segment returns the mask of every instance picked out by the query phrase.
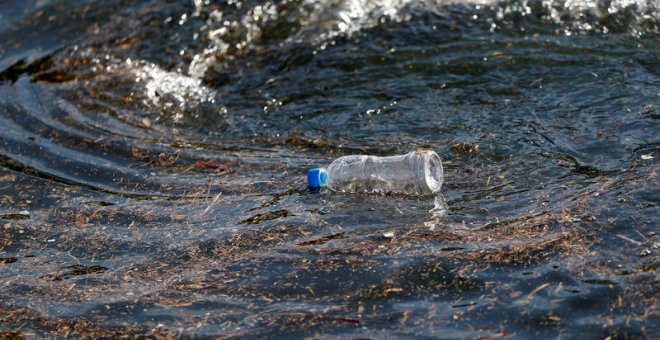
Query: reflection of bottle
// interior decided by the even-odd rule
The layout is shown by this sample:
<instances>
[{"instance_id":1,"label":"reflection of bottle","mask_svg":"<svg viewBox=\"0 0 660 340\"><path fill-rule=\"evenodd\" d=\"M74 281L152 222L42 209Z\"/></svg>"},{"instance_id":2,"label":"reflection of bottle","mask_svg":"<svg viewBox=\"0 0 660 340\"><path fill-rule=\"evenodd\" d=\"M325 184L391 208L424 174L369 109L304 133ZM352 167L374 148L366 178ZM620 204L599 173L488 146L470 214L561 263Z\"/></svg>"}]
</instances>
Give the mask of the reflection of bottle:
<instances>
[{"instance_id":1,"label":"reflection of bottle","mask_svg":"<svg viewBox=\"0 0 660 340\"><path fill-rule=\"evenodd\" d=\"M404 155L384 157L357 155L340 157L335 160L326 168L314 168L309 170L308 177L308 183L311 188L327 187L333 191L344 192L393 193L412 195L430 195L439 193L443 182L443 169L440 157L434 151L415 151Z\"/></svg>"}]
</instances>

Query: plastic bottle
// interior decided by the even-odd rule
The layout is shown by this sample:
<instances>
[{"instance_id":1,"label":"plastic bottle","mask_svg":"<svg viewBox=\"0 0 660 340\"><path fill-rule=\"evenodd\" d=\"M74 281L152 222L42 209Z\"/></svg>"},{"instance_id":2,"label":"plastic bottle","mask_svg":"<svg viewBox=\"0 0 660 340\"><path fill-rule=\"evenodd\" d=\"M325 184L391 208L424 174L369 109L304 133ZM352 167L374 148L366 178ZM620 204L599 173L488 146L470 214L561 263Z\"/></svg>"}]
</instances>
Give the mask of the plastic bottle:
<instances>
[{"instance_id":1,"label":"plastic bottle","mask_svg":"<svg viewBox=\"0 0 660 340\"><path fill-rule=\"evenodd\" d=\"M326 187L333 191L342 192L391 193L420 196L438 194L441 188L443 180L443 171L441 159L434 151L415 151L402 155L386 157L359 155L344 156L336 159L326 168L313 168L308 171L308 185L312 188Z\"/></svg>"}]
</instances>

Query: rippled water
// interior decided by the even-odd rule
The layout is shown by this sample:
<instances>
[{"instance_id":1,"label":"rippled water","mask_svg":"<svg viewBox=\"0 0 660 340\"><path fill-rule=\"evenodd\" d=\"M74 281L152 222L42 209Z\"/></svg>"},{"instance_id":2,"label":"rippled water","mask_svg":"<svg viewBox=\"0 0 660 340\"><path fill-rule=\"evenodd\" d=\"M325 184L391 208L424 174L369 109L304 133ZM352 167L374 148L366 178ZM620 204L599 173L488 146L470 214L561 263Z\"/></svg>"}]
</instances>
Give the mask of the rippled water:
<instances>
[{"instance_id":1,"label":"rippled water","mask_svg":"<svg viewBox=\"0 0 660 340\"><path fill-rule=\"evenodd\" d=\"M653 337L658 335L659 191L657 183L660 82L660 4L657 0L567 1L415 1L411 0L187 1L5 1L0 6L0 336L96 337L139 336L317 337L368 338L420 336L433 337ZM430 214L434 198L314 193L306 189L305 170L346 154L399 155L418 148L434 149L444 159L446 215Z\"/></svg>"}]
</instances>

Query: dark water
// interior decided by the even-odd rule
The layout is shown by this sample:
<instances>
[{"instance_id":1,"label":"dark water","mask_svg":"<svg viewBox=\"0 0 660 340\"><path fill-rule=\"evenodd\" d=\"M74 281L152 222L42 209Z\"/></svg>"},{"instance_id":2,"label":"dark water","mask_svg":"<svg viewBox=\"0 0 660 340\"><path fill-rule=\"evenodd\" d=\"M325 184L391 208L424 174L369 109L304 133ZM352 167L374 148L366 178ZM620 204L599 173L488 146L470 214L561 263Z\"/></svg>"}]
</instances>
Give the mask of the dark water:
<instances>
[{"instance_id":1,"label":"dark water","mask_svg":"<svg viewBox=\"0 0 660 340\"><path fill-rule=\"evenodd\" d=\"M139 336L208 337L212 336L381 338L386 337L478 338L519 337L651 338L660 334L658 268L660 259L658 166L660 102L660 5L657 0L456 2L440 1L68 1L0 0L0 336L97 337ZM443 191L449 207L445 217L429 214L433 198L310 193L305 186L305 170L346 154L398 155L416 148L431 148L443 157L446 178Z\"/></svg>"}]
</instances>

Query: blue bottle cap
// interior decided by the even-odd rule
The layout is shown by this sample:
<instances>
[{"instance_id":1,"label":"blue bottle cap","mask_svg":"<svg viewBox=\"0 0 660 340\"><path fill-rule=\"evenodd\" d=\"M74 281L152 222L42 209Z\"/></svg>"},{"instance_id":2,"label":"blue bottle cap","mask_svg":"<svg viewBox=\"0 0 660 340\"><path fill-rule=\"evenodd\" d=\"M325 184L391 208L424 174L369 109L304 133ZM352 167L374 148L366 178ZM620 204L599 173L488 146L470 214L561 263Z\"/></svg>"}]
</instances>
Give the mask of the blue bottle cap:
<instances>
[{"instance_id":1,"label":"blue bottle cap","mask_svg":"<svg viewBox=\"0 0 660 340\"><path fill-rule=\"evenodd\" d=\"M327 184L327 173L325 168L313 168L308 171L308 184L310 188L316 188L325 187Z\"/></svg>"}]
</instances>

